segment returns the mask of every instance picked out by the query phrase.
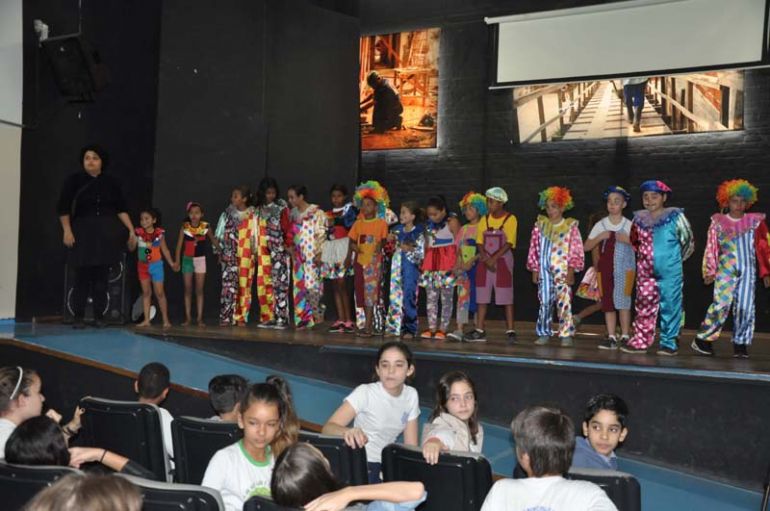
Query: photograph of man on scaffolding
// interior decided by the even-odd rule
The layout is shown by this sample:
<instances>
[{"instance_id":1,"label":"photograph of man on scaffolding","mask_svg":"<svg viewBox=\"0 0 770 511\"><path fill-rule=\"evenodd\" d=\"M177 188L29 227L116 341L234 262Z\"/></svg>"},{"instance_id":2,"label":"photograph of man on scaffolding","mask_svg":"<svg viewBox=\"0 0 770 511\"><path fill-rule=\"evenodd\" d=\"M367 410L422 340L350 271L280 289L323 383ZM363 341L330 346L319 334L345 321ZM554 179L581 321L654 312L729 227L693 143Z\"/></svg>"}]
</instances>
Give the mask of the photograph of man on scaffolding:
<instances>
[{"instance_id":1,"label":"photograph of man on scaffolding","mask_svg":"<svg viewBox=\"0 0 770 511\"><path fill-rule=\"evenodd\" d=\"M513 90L513 101L519 128L514 131L518 143L535 143L568 140L684 134L699 132L743 130L744 72L739 69L668 76L643 76L611 80L518 87Z\"/></svg>"},{"instance_id":2,"label":"photograph of man on scaffolding","mask_svg":"<svg viewBox=\"0 0 770 511\"><path fill-rule=\"evenodd\" d=\"M437 141L437 129L439 29L426 29L415 31L362 37L360 45L360 71L359 76L361 137L363 150L435 148Z\"/></svg>"}]
</instances>

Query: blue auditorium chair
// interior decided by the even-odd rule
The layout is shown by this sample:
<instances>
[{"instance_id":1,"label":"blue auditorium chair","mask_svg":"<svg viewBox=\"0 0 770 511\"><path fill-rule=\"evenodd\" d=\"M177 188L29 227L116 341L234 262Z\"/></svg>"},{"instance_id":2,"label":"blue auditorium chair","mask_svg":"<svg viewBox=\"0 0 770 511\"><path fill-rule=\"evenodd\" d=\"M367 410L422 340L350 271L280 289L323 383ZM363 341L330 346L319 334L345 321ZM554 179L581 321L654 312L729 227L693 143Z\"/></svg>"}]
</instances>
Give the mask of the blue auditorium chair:
<instances>
[{"instance_id":1,"label":"blue auditorium chair","mask_svg":"<svg viewBox=\"0 0 770 511\"><path fill-rule=\"evenodd\" d=\"M190 484L201 484L206 469L211 458L217 451L234 443L240 439L242 435L240 428L234 423L224 422L183 416L175 418L172 424L172 430L175 464L174 478L176 482Z\"/></svg>"},{"instance_id":2,"label":"blue auditorium chair","mask_svg":"<svg viewBox=\"0 0 770 511\"><path fill-rule=\"evenodd\" d=\"M4 463L0 460L0 496L2 496L2 510L15 511L22 509L26 503L39 492L51 485L59 479L69 474L82 472L73 468L56 466L24 466Z\"/></svg>"},{"instance_id":3,"label":"blue auditorium chair","mask_svg":"<svg viewBox=\"0 0 770 511\"><path fill-rule=\"evenodd\" d=\"M268 498L258 496L254 496L244 503L243 511L300 511L299 509L283 507L277 504Z\"/></svg>"},{"instance_id":4,"label":"blue auditorium chair","mask_svg":"<svg viewBox=\"0 0 770 511\"><path fill-rule=\"evenodd\" d=\"M142 511L224 511L225 509L220 493L216 490L200 486L153 481L133 476L121 475L139 487L143 496Z\"/></svg>"},{"instance_id":5,"label":"blue auditorium chair","mask_svg":"<svg viewBox=\"0 0 770 511\"><path fill-rule=\"evenodd\" d=\"M641 511L641 494L640 485L636 478L630 474L617 471L581 468L579 469L572 469L566 476L567 479L588 481L599 485L613 502L619 511Z\"/></svg>"},{"instance_id":6,"label":"blue auditorium chair","mask_svg":"<svg viewBox=\"0 0 770 511\"><path fill-rule=\"evenodd\" d=\"M298 440L310 443L321 451L330 463L332 471L340 483L345 486L368 484L368 474L365 448L354 449L348 446L341 437L323 435L302 430Z\"/></svg>"}]
</instances>

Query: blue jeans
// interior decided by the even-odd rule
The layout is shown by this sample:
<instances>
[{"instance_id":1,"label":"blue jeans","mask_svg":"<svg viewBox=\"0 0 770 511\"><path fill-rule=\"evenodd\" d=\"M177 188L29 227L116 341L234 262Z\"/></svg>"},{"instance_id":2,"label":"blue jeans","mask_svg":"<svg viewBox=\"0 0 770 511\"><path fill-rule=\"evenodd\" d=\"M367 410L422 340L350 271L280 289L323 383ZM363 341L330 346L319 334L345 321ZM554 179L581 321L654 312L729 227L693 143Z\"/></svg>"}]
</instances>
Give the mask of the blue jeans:
<instances>
[{"instance_id":1,"label":"blue jeans","mask_svg":"<svg viewBox=\"0 0 770 511\"><path fill-rule=\"evenodd\" d=\"M383 482L380 475L381 471L381 463L369 462L367 463L369 484L375 484Z\"/></svg>"}]
</instances>

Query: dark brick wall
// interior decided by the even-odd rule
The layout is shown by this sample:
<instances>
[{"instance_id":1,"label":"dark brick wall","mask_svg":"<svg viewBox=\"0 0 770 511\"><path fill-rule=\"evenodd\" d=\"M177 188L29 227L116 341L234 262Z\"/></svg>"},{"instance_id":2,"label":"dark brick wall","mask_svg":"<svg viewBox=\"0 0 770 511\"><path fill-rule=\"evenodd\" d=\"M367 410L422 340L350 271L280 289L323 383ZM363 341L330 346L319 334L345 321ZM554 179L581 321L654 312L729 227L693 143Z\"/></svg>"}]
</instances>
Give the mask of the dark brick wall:
<instances>
[{"instance_id":1,"label":"dark brick wall","mask_svg":"<svg viewBox=\"0 0 770 511\"><path fill-rule=\"evenodd\" d=\"M745 108L745 130L740 132L699 134L629 140L619 139L550 143L524 146L511 143L515 129L511 90L489 90L489 68L492 51L484 16L533 10L533 2L469 2L442 1L419 2L419 7L407 2L363 2L361 8L362 32L377 33L420 27L441 26L438 150L365 152L362 156L361 177L380 179L388 188L395 204L410 198L424 200L433 193L443 193L453 205L466 191L496 185L504 187L511 198L508 209L517 215L519 224L515 286L517 301L516 319L535 320L537 313L537 297L524 265L531 226L537 214L537 192L553 183L571 188L576 206L569 214L580 220L585 237L589 213L603 208L601 193L608 184L620 184L635 193L627 212L642 208L637 186L646 179L663 179L675 191L669 204L684 207L693 226L697 244L694 256L685 263L685 306L687 327L698 327L713 292L701 284L700 268L709 216L716 211L715 188L722 180L735 177L747 178L760 188L760 201L754 210L767 212L770 177L767 173L770 129L770 70L753 70L746 73ZM758 287L757 328L767 330L770 326L766 293ZM537 9L569 7L591 2L537 2ZM592 320L602 322L599 314Z\"/></svg>"}]
</instances>

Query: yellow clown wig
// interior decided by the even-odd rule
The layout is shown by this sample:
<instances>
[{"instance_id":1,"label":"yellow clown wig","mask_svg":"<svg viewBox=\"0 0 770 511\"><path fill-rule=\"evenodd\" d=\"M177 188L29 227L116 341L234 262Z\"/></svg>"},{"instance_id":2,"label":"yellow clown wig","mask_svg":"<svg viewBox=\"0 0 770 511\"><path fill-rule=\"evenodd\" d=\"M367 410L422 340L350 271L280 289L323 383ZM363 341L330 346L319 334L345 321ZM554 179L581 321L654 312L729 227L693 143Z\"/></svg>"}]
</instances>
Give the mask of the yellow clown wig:
<instances>
[{"instance_id":1,"label":"yellow clown wig","mask_svg":"<svg viewBox=\"0 0 770 511\"><path fill-rule=\"evenodd\" d=\"M541 209L545 209L548 201L552 201L566 211L574 207L574 203L569 189L565 187L551 186L540 192L539 197L538 205Z\"/></svg>"},{"instance_id":2,"label":"yellow clown wig","mask_svg":"<svg viewBox=\"0 0 770 511\"><path fill-rule=\"evenodd\" d=\"M363 199L368 198L374 200L377 205L377 216L380 218L385 218L386 210L389 205L389 198L387 190L376 180L369 180L358 185L355 191L353 199L354 205L360 209L362 204Z\"/></svg>"},{"instance_id":3,"label":"yellow clown wig","mask_svg":"<svg viewBox=\"0 0 770 511\"><path fill-rule=\"evenodd\" d=\"M473 207L480 216L486 215L488 211L486 197L483 195L474 191L471 191L465 194L459 203L461 210L463 210L467 207Z\"/></svg>"},{"instance_id":4,"label":"yellow clown wig","mask_svg":"<svg viewBox=\"0 0 770 511\"><path fill-rule=\"evenodd\" d=\"M757 194L758 188L754 186L746 180L742 179L734 179L722 182L718 188L716 198L718 203L721 208L727 208L731 197L735 196L739 196L745 200L747 204L747 208L752 206L757 200Z\"/></svg>"}]
</instances>

